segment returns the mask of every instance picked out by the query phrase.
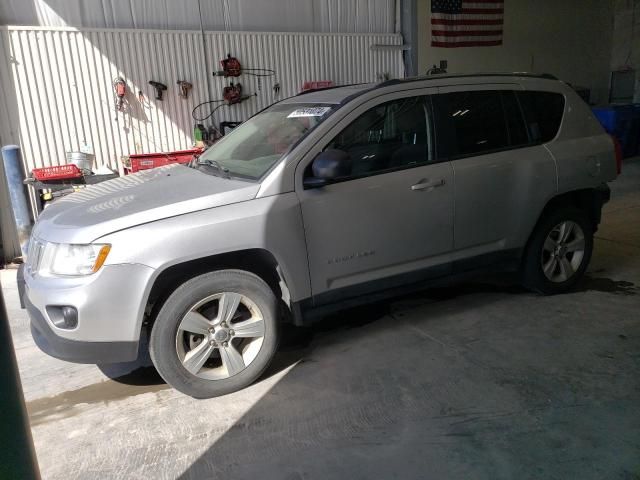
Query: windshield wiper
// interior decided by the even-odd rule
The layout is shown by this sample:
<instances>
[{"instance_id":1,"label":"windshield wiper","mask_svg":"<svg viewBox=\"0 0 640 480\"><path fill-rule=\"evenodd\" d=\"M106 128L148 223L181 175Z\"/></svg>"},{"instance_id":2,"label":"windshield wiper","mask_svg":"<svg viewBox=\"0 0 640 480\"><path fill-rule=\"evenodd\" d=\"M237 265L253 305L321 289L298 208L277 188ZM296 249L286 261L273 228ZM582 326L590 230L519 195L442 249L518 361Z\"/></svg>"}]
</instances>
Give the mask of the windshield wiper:
<instances>
[{"instance_id":1,"label":"windshield wiper","mask_svg":"<svg viewBox=\"0 0 640 480\"><path fill-rule=\"evenodd\" d=\"M227 178L231 178L231 176L229 172L229 169L220 165L220 163L214 160L204 159L202 159L198 161L198 165L201 166L201 165L213 167L219 171L223 177Z\"/></svg>"}]
</instances>

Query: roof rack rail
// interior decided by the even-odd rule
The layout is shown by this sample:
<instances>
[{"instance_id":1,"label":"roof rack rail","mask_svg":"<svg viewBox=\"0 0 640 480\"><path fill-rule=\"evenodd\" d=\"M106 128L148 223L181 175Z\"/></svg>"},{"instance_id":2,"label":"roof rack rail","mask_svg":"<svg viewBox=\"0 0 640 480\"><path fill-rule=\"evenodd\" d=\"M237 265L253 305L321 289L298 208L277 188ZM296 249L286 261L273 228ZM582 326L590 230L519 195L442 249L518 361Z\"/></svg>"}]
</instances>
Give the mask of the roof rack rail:
<instances>
[{"instance_id":1,"label":"roof rack rail","mask_svg":"<svg viewBox=\"0 0 640 480\"><path fill-rule=\"evenodd\" d=\"M386 80L381 82L376 85L376 87L381 87L394 85L399 84L403 82L403 79L389 79L391 80Z\"/></svg>"},{"instance_id":2,"label":"roof rack rail","mask_svg":"<svg viewBox=\"0 0 640 480\"><path fill-rule=\"evenodd\" d=\"M496 72L487 72L489 73L447 74L424 75L399 79L393 79L381 82L376 84L375 88L385 87L402 83L407 83L417 81L434 80L450 78L485 77L518 77L539 78L553 80L558 80L558 78L551 74L547 73L540 74L525 72L508 72L504 73Z\"/></svg>"},{"instance_id":3,"label":"roof rack rail","mask_svg":"<svg viewBox=\"0 0 640 480\"><path fill-rule=\"evenodd\" d=\"M546 73L538 74L523 72L518 72L496 73L455 74L442 74L419 76L400 79L392 79L383 81L376 84L363 82L328 87L305 91L298 93L294 97L327 90L365 85L371 85L370 88L363 89L355 92L342 99L339 103L344 105L353 99L373 90L380 88L397 85L405 83L452 78L485 77L521 77L545 79L558 81L558 78L551 74Z\"/></svg>"}]
</instances>

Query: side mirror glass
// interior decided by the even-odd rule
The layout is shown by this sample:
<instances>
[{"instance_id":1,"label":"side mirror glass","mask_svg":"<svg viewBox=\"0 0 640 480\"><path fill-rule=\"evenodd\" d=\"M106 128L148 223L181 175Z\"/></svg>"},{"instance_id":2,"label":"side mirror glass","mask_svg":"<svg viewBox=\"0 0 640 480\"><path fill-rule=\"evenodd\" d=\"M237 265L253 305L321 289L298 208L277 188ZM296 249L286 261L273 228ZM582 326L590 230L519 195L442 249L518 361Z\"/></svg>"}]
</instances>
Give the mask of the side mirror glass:
<instances>
[{"instance_id":1,"label":"side mirror glass","mask_svg":"<svg viewBox=\"0 0 640 480\"><path fill-rule=\"evenodd\" d=\"M315 188L323 186L330 183L339 178L351 175L352 165L351 159L348 153L342 150L334 149L328 149L318 154L312 163L311 169L313 176L304 179L304 188Z\"/></svg>"}]
</instances>

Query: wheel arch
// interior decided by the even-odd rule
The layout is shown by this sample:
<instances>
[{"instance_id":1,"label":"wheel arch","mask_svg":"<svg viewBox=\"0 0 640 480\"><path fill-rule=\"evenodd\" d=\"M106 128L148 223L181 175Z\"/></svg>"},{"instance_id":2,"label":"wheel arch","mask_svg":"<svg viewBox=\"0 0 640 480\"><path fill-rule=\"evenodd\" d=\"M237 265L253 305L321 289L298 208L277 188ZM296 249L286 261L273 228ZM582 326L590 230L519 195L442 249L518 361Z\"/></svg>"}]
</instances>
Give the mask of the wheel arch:
<instances>
[{"instance_id":1,"label":"wheel arch","mask_svg":"<svg viewBox=\"0 0 640 480\"><path fill-rule=\"evenodd\" d=\"M155 277L148 294L145 298L144 318L142 324L142 329L151 327L158 312L171 293L179 286L190 279L202 274L214 271L227 269L244 270L252 273L264 280L284 306L289 310L291 302L285 276L275 256L269 250L258 248L227 252L193 259L168 266L160 271Z\"/></svg>"},{"instance_id":2,"label":"wheel arch","mask_svg":"<svg viewBox=\"0 0 640 480\"><path fill-rule=\"evenodd\" d=\"M603 205L609 200L610 192L608 186L604 185L599 187L578 189L557 194L549 200L543 209L530 235L531 236L541 221L547 213L561 206L572 206L577 208L586 212L589 217L594 232L596 231L601 219L601 210Z\"/></svg>"},{"instance_id":3,"label":"wheel arch","mask_svg":"<svg viewBox=\"0 0 640 480\"><path fill-rule=\"evenodd\" d=\"M609 200L610 192L608 186L604 185L599 187L578 189L560 193L549 199L540 213L537 220L529 233L525 247L523 252L526 252L533 237L540 224L546 216L555 209L566 206L573 206L586 212L591 222L592 230L595 234L601 219L601 210L603 205ZM525 259L523 254L522 260Z\"/></svg>"}]
</instances>

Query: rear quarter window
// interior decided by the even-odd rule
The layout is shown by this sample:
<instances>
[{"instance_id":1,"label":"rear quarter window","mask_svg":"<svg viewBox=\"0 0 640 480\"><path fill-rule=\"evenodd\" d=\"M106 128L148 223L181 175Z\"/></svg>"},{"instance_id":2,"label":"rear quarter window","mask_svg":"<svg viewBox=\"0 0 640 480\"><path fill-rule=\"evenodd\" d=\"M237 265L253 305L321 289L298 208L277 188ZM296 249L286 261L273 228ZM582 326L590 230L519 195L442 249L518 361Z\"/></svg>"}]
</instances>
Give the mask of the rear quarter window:
<instances>
[{"instance_id":1,"label":"rear quarter window","mask_svg":"<svg viewBox=\"0 0 640 480\"><path fill-rule=\"evenodd\" d=\"M551 92L525 91L516 93L523 111L531 140L534 143L545 143L551 141L558 133L563 116L565 101L563 94Z\"/></svg>"}]
</instances>

